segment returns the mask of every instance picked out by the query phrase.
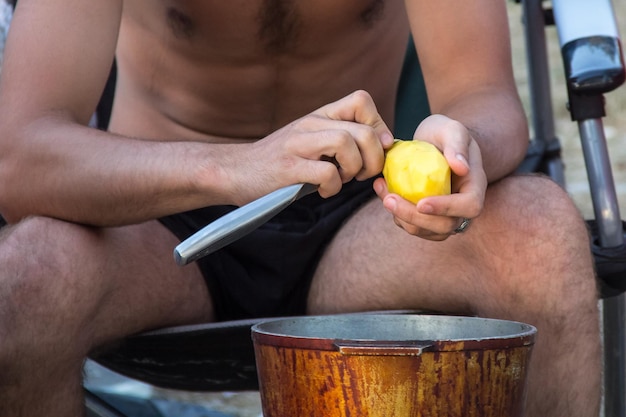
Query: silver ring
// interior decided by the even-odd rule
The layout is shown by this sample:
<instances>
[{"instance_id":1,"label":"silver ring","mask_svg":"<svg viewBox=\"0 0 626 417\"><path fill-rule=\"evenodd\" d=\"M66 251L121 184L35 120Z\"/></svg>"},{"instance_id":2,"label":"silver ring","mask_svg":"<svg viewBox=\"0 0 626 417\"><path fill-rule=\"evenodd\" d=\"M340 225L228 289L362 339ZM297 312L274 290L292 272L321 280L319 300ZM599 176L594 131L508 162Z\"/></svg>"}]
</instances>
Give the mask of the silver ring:
<instances>
[{"instance_id":1,"label":"silver ring","mask_svg":"<svg viewBox=\"0 0 626 417\"><path fill-rule=\"evenodd\" d=\"M470 225L471 223L471 219L469 218L462 218L462 220L460 224L454 231L455 234L463 233Z\"/></svg>"}]
</instances>

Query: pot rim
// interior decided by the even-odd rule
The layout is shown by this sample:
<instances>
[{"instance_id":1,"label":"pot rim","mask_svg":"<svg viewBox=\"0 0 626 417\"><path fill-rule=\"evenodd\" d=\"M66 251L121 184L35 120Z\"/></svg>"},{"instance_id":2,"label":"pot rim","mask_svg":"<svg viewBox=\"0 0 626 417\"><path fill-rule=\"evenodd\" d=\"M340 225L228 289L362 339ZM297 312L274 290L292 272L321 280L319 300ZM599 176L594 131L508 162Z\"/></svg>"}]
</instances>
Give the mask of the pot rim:
<instances>
[{"instance_id":1,"label":"pot rim","mask_svg":"<svg viewBox=\"0 0 626 417\"><path fill-rule=\"evenodd\" d=\"M420 314L395 314L350 313L330 315L300 316L287 318L268 319L254 325L251 329L254 346L267 345L277 347L319 350L342 351L346 345L353 349L361 349L364 354L405 355L410 354L420 354L426 351L457 351L499 349L505 349L529 346L534 344L537 329L532 325L515 321L475 317ZM450 337L450 325L461 325L461 335L457 337ZM364 337L367 333L381 332L383 337ZM395 330L391 326L399 324L404 327L397 330L398 335L393 337ZM415 328L416 325L428 325L429 329ZM414 332L408 335L401 335L407 330ZM472 329L476 330L478 334L472 334ZM354 328L358 325L367 327ZM488 333L493 329L493 334Z\"/></svg>"}]
</instances>

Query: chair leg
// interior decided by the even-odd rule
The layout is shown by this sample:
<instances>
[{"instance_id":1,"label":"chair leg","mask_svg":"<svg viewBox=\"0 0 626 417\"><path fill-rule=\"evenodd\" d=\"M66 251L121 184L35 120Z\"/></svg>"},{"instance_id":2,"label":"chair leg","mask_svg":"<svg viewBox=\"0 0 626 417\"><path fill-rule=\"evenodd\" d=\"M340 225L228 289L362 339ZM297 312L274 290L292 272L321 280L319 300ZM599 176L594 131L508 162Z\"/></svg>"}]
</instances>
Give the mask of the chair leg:
<instances>
[{"instance_id":1,"label":"chair leg","mask_svg":"<svg viewBox=\"0 0 626 417\"><path fill-rule=\"evenodd\" d=\"M604 415L608 417L624 417L626 414L625 398L626 394L626 378L625 374L626 370L626 360L625 356L626 348L626 333L625 329L626 305L626 298L624 294L604 299L602 304L603 318L604 360L605 365L604 384Z\"/></svg>"},{"instance_id":2,"label":"chair leg","mask_svg":"<svg viewBox=\"0 0 626 417\"><path fill-rule=\"evenodd\" d=\"M598 110L598 118L579 121L579 130L590 184L591 194L595 216L598 226L597 245L606 248L618 248L624 246L624 234L605 136L600 114L604 112L603 108ZM608 417L626 417L626 357L625 320L626 308L624 293L604 299L602 303L602 309L604 364L604 388L603 403L604 415ZM570 108L577 102L576 95L570 93ZM598 99L598 106L603 106L604 100Z\"/></svg>"}]
</instances>

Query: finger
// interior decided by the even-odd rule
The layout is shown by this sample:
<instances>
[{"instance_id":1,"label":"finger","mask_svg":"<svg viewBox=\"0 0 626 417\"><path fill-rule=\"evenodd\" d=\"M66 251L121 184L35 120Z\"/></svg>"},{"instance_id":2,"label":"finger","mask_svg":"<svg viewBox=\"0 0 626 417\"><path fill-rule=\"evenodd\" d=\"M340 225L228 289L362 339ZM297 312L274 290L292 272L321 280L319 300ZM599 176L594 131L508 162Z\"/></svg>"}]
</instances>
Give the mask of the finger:
<instances>
[{"instance_id":1,"label":"finger","mask_svg":"<svg viewBox=\"0 0 626 417\"><path fill-rule=\"evenodd\" d=\"M326 180L322 180L318 185L318 194L323 198L327 198L335 195L339 193L342 187L343 183L342 178L338 175L329 175ZM336 169L333 171L336 173Z\"/></svg>"},{"instance_id":2,"label":"finger","mask_svg":"<svg viewBox=\"0 0 626 417\"><path fill-rule=\"evenodd\" d=\"M304 120L300 122L299 129L309 131L307 136L293 145L300 148L293 150L305 158L314 159L320 159L324 157L332 158L336 161L343 179L347 182L353 178L361 180L377 175L382 171L384 160L384 150L373 129L369 126L351 122L330 120L320 117L319 120Z\"/></svg>"},{"instance_id":3,"label":"finger","mask_svg":"<svg viewBox=\"0 0 626 417\"><path fill-rule=\"evenodd\" d=\"M358 145L350 132L343 130L322 130L317 132L309 132L295 144L296 148L294 152L301 157L314 163L319 163L330 164L337 172L343 182L351 180L363 167L363 160Z\"/></svg>"},{"instance_id":4,"label":"finger","mask_svg":"<svg viewBox=\"0 0 626 417\"><path fill-rule=\"evenodd\" d=\"M422 214L452 218L473 218L479 216L482 210L484 198L483 193L476 190L442 196L433 196L424 198L418 202L416 208L418 212Z\"/></svg>"},{"instance_id":5,"label":"finger","mask_svg":"<svg viewBox=\"0 0 626 417\"><path fill-rule=\"evenodd\" d=\"M402 220L397 217L394 217L394 223L406 232L412 235L420 238L429 240L434 241L442 241L446 239L455 233L448 231L437 232L439 231L430 230L428 227L423 227L406 222Z\"/></svg>"},{"instance_id":6,"label":"finger","mask_svg":"<svg viewBox=\"0 0 626 417\"><path fill-rule=\"evenodd\" d=\"M472 141L472 137L469 131L464 125L457 121L442 115L433 115L422 121L416 130L414 135L414 139L424 140L432 143L442 151L453 173L460 176L466 175L470 170L470 152L469 148Z\"/></svg>"},{"instance_id":7,"label":"finger","mask_svg":"<svg viewBox=\"0 0 626 417\"><path fill-rule=\"evenodd\" d=\"M316 161L310 160L304 163L303 171L305 172L305 177L311 178L303 181L318 186L318 192L321 197L326 198L330 197L338 193L341 189L344 182L340 175L339 171L336 166L332 161Z\"/></svg>"},{"instance_id":8,"label":"finger","mask_svg":"<svg viewBox=\"0 0 626 417\"><path fill-rule=\"evenodd\" d=\"M393 216L397 224L410 233L422 236L445 235L449 235L458 225L458 219L451 217L425 214L421 213L417 210L415 205L395 194L390 193L383 198L383 205Z\"/></svg>"},{"instance_id":9,"label":"finger","mask_svg":"<svg viewBox=\"0 0 626 417\"><path fill-rule=\"evenodd\" d=\"M358 146L353 136L349 131L343 130L336 130L330 131L326 130L318 134L329 138L329 144L320 157L321 160L325 160L333 163L338 171L341 178L344 183L349 181L363 168L363 160Z\"/></svg>"},{"instance_id":10,"label":"finger","mask_svg":"<svg viewBox=\"0 0 626 417\"><path fill-rule=\"evenodd\" d=\"M341 139L350 142L346 143L339 143L335 151L335 157L342 170L342 177L348 181L355 177L358 180L363 180L375 176L381 172L384 164L384 150L373 129L367 125L363 125L352 122L337 122L336 127L344 129L343 131L337 131L336 134L340 135L347 133L349 134Z\"/></svg>"},{"instance_id":11,"label":"finger","mask_svg":"<svg viewBox=\"0 0 626 417\"><path fill-rule=\"evenodd\" d=\"M371 126L384 149L391 147L394 139L390 129L387 126L378 112L375 104L370 94L363 90L359 90L337 101L322 107L316 112L334 120L350 121Z\"/></svg>"},{"instance_id":12,"label":"finger","mask_svg":"<svg viewBox=\"0 0 626 417\"><path fill-rule=\"evenodd\" d=\"M393 202L393 198L402 198L389 193L384 178L379 178L374 181L373 186L376 193L381 199L386 209L395 216L393 218L395 224L410 234L426 239L436 241L441 241L446 239L453 234L453 229L457 228L460 220L446 217L439 218L436 216L422 216L418 219L414 214L411 214L411 209L415 211L415 206L410 204L406 208L408 214L402 214L402 208L399 203ZM391 200L384 201L389 194ZM435 226L438 222L440 226Z\"/></svg>"},{"instance_id":13,"label":"finger","mask_svg":"<svg viewBox=\"0 0 626 417\"><path fill-rule=\"evenodd\" d=\"M385 196L389 194L388 189L386 183L386 182L382 177L374 180L373 187L374 190L377 195L381 200L381 201L384 200Z\"/></svg>"},{"instance_id":14,"label":"finger","mask_svg":"<svg viewBox=\"0 0 626 417\"><path fill-rule=\"evenodd\" d=\"M386 204L385 208L390 212L408 222L416 222L423 219L416 214L419 213L425 216L437 216L451 218L469 217L473 218L479 215L482 209L482 203L484 200L484 194L478 186L472 191L466 191L466 193L457 193L449 195L424 197L415 204L409 202L400 196L389 192L385 178L376 178L373 184L374 191L381 200ZM401 208L404 207L404 211L397 211L395 204L400 204L400 200L409 203L406 205L402 204ZM390 200L387 200L387 196L392 196ZM469 189L469 185L465 188Z\"/></svg>"},{"instance_id":15,"label":"finger","mask_svg":"<svg viewBox=\"0 0 626 417\"><path fill-rule=\"evenodd\" d=\"M304 182L318 185L319 195L325 198L338 193L343 185L355 177L355 172L360 172L362 165L362 158L358 147L349 133L342 131L324 131L312 134L310 140L302 140L303 147L299 149L307 155L300 164L299 168ZM323 146L320 149L319 144L327 141L333 142L334 146ZM337 142L346 141L342 145L336 146Z\"/></svg>"},{"instance_id":16,"label":"finger","mask_svg":"<svg viewBox=\"0 0 626 417\"><path fill-rule=\"evenodd\" d=\"M453 177L453 184L454 188L452 194L447 196L433 196L424 198L418 202L417 208L420 213L454 217L464 217L473 218L478 216L482 211L487 185L487 179L482 167L473 167L469 174L464 177ZM473 159L481 160L479 156Z\"/></svg>"}]
</instances>

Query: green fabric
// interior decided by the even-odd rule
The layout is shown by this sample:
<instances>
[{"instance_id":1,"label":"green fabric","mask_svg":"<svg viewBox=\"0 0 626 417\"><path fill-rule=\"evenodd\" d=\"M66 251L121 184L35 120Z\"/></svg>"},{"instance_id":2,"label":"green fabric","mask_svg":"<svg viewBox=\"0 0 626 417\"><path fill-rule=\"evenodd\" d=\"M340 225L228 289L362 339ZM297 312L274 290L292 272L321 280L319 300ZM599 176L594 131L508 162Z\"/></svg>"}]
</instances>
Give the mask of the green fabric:
<instances>
[{"instance_id":1,"label":"green fabric","mask_svg":"<svg viewBox=\"0 0 626 417\"><path fill-rule=\"evenodd\" d=\"M396 102L396 112L394 124L394 134L396 138L405 139L412 139L415 130L420 122L430 114L430 110L427 97L426 90L420 65L415 49L414 43L411 37L408 43L403 68L398 86Z\"/></svg>"}]
</instances>

